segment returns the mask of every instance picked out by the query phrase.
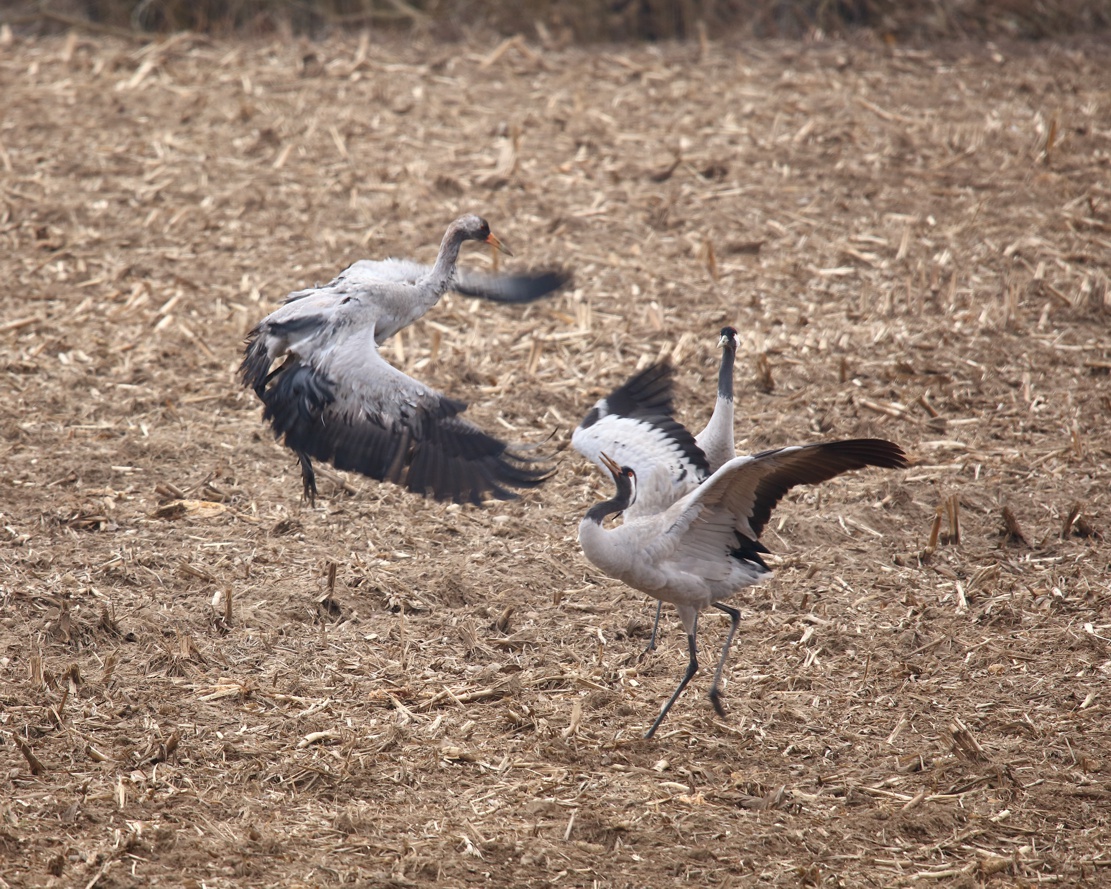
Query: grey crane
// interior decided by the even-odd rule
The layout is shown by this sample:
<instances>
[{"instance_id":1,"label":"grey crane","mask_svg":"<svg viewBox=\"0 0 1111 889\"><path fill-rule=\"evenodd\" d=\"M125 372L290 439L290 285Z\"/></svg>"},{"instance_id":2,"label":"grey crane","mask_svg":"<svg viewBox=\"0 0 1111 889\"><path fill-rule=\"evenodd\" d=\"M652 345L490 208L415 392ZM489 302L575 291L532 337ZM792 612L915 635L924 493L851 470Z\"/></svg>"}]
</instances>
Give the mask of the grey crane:
<instances>
[{"instance_id":1,"label":"grey crane","mask_svg":"<svg viewBox=\"0 0 1111 889\"><path fill-rule=\"evenodd\" d=\"M866 467L899 468L909 465L901 447L881 439L854 439L780 448L731 459L670 502L660 496L670 475L673 490L686 484L677 475L697 473L707 461L690 432L675 421L670 411L671 367L663 364L650 366L596 404L573 435L573 446L609 471L617 487L615 497L591 506L579 526L579 542L587 558L605 573L657 599L675 605L687 634L689 661L684 677L645 736L651 738L698 668L696 637L698 615L710 606L729 614L731 622L708 695L717 713L724 715L719 693L722 672L741 614L723 601L772 574L761 555L770 551L758 540L777 502L795 485L820 483L847 471ZM605 528L607 517L624 514L620 526ZM635 509L646 490L651 505ZM621 456L618 460L606 452L612 449Z\"/></svg>"},{"instance_id":2,"label":"grey crane","mask_svg":"<svg viewBox=\"0 0 1111 889\"><path fill-rule=\"evenodd\" d=\"M459 217L448 226L433 266L403 260L357 261L326 285L294 292L249 333L239 374L245 386L252 387L264 405L263 419L299 458L305 498L313 505L317 491L312 459L320 460L442 500L479 503L486 498L508 499L516 496L511 489L536 487L550 475L550 466L486 433L461 416L467 404L448 397L392 367L377 349L384 341L425 314L449 290L500 302L529 302L555 290L568 279L562 272L509 275L457 272L456 264L463 241L479 240L511 255L483 218L472 214Z\"/></svg>"}]
</instances>

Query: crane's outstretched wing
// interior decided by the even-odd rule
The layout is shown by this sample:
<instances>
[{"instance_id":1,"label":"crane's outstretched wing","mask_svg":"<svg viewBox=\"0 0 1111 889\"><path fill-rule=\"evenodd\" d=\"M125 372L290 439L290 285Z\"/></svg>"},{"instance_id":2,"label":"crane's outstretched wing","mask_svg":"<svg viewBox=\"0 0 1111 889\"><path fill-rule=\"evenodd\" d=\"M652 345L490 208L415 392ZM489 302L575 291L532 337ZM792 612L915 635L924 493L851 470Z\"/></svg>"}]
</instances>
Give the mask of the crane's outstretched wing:
<instances>
[{"instance_id":1,"label":"crane's outstretched wing","mask_svg":"<svg viewBox=\"0 0 1111 889\"><path fill-rule=\"evenodd\" d=\"M536 487L551 475L551 466L522 454L460 416L467 406L424 385L388 364L376 350L372 328L345 339L311 363L292 357L270 375L269 385L259 393L265 405L264 419L270 422L276 436L302 457L325 461L342 470L353 470L375 479L395 483L421 495L458 502L481 503L485 498L510 499L516 496L512 489Z\"/></svg>"},{"instance_id":2,"label":"crane's outstretched wing","mask_svg":"<svg viewBox=\"0 0 1111 889\"><path fill-rule=\"evenodd\" d=\"M565 270L551 270L523 273L498 274L458 269L452 287L454 291L463 295L503 303L525 303L535 301L565 286L572 277Z\"/></svg>"},{"instance_id":3,"label":"crane's outstretched wing","mask_svg":"<svg viewBox=\"0 0 1111 889\"><path fill-rule=\"evenodd\" d=\"M247 352L239 371L244 383L258 391L268 378L270 364L288 352L305 355L328 346L327 339L335 336L338 319L347 303L353 300L385 305L391 300L413 298L408 292L432 267L404 260L359 260L326 284L294 291L248 335ZM571 277L561 270L506 275L458 270L453 289L463 294L503 303L527 303L547 295L566 284ZM377 329L383 340L396 331L380 323Z\"/></svg>"},{"instance_id":4,"label":"crane's outstretched wing","mask_svg":"<svg viewBox=\"0 0 1111 889\"><path fill-rule=\"evenodd\" d=\"M883 468L904 468L909 466L905 452L895 443L878 439L851 439L768 450L754 455L737 457L725 464L683 502L688 506L700 504L704 507L722 507L732 515L736 532L751 541L757 541L775 506L788 490L800 484L817 484L849 471L872 466Z\"/></svg>"},{"instance_id":5,"label":"crane's outstretched wing","mask_svg":"<svg viewBox=\"0 0 1111 889\"><path fill-rule=\"evenodd\" d=\"M563 270L543 270L535 272L499 273L475 271L457 268L451 290L463 295L503 303L527 303L546 296L567 284L571 275ZM387 259L383 260L359 260L343 271L335 280L355 279L364 285L373 283L414 284L431 270L431 266L406 259ZM286 300L299 298L303 291L289 295Z\"/></svg>"},{"instance_id":6,"label":"crane's outstretched wing","mask_svg":"<svg viewBox=\"0 0 1111 889\"><path fill-rule=\"evenodd\" d=\"M760 554L769 552L758 540L776 504L788 490L799 484L817 484L850 470L867 467L902 468L909 464L899 445L879 439L856 439L781 448L732 459L696 489L672 505L664 516L666 525L646 549L646 558L658 558L664 552L674 563L709 580L721 580L734 568L720 556L727 551L737 561L767 571Z\"/></svg>"},{"instance_id":7,"label":"crane's outstretched wing","mask_svg":"<svg viewBox=\"0 0 1111 889\"><path fill-rule=\"evenodd\" d=\"M595 404L573 432L572 447L604 470L608 469L600 459L603 451L619 465L631 468L637 475L636 499L625 512L626 519L662 511L697 485L710 474L706 458L689 431L674 419L672 401L673 367L667 362L650 365Z\"/></svg>"}]
</instances>

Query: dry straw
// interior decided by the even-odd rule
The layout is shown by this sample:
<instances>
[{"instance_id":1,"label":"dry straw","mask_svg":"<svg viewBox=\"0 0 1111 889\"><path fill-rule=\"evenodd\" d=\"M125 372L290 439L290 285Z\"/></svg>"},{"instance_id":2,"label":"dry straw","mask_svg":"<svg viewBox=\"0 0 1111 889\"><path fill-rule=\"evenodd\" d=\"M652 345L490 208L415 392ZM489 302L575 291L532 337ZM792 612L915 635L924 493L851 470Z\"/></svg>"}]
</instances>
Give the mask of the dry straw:
<instances>
[{"instance_id":1,"label":"dry straw","mask_svg":"<svg viewBox=\"0 0 1111 889\"><path fill-rule=\"evenodd\" d=\"M827 0L788 0L771 4L760 0L641 0L621 2L610 0L534 0L495 4L470 0L173 0L100 0L84 4L55 0L18 16L20 23L40 22L48 26L84 27L101 32L170 32L184 29L215 34L263 33L275 30L312 34L357 28L412 29L457 36L470 27L493 27L511 33L535 33L562 41L698 39L704 45L710 35L728 31L754 37L802 37L869 32L897 40L918 39L999 37L1036 39L1101 32L1111 26L1111 4L1086 0L979 0L957 4L940 4L932 0L860 0L832 3ZM1048 155L1054 140L1050 137L1044 147Z\"/></svg>"},{"instance_id":2,"label":"dry straw","mask_svg":"<svg viewBox=\"0 0 1111 889\"><path fill-rule=\"evenodd\" d=\"M144 43L75 31L42 38L0 28L0 267L5 289L0 352L0 879L9 886L190 886L1099 885L1107 881L1111 577L1105 536L1111 520L1111 403L1105 290L1094 285L1111 260L1106 47L961 43L932 48L831 41L562 48L524 36L494 57L502 37L443 43L424 34L241 39L186 33ZM737 433L742 451L822 438L879 435L905 444L915 464L901 475L861 473L788 496L765 533L779 579L749 592L729 668L724 720L697 693L681 698L654 743L641 740L685 657L682 633L666 619L659 652L642 659L651 605L593 570L577 551L575 524L607 487L597 472L567 453L554 480L524 500L480 510L430 503L353 476L324 476L317 510L299 504L296 465L264 430L256 400L233 379L245 331L291 290L326 279L359 256L431 256L448 220L481 209L526 265L571 264L576 285L555 299L515 310L448 296L385 354L450 394L469 394L475 418L519 441L562 443L590 404L636 368L667 354L680 366L677 400L694 429L706 422L724 323L742 330ZM707 617L699 633L711 651L725 627Z\"/></svg>"}]
</instances>

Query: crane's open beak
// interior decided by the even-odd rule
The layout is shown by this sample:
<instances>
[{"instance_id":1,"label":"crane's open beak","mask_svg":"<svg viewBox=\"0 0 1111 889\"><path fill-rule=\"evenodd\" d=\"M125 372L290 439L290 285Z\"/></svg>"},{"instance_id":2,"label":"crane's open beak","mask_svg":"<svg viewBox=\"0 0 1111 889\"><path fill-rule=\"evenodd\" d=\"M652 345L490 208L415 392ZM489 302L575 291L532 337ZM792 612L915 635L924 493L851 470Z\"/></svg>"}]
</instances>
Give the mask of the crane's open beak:
<instances>
[{"instance_id":1,"label":"crane's open beak","mask_svg":"<svg viewBox=\"0 0 1111 889\"><path fill-rule=\"evenodd\" d=\"M496 250L509 256L513 256L512 251L499 239L492 233L491 233L486 237L485 242L490 245Z\"/></svg>"},{"instance_id":2,"label":"crane's open beak","mask_svg":"<svg viewBox=\"0 0 1111 889\"><path fill-rule=\"evenodd\" d=\"M615 480L623 474L621 466L615 461L603 452L599 452L600 459L605 466L611 473L614 476Z\"/></svg>"}]
</instances>

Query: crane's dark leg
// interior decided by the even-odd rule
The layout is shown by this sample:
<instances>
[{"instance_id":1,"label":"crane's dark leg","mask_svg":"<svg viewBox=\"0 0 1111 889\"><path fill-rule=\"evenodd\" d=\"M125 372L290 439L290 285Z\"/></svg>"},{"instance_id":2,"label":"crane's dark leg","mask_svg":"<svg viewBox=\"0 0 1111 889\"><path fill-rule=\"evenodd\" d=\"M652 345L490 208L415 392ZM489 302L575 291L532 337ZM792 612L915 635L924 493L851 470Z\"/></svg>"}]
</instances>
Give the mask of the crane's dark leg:
<instances>
[{"instance_id":1,"label":"crane's dark leg","mask_svg":"<svg viewBox=\"0 0 1111 889\"><path fill-rule=\"evenodd\" d=\"M714 607L729 615L731 622L730 628L715 672L709 695L711 701L718 715L724 717L725 712L720 700L720 691L719 686L724 665L740 620L740 612L736 609L720 603L714 603Z\"/></svg>"},{"instance_id":2,"label":"crane's dark leg","mask_svg":"<svg viewBox=\"0 0 1111 889\"><path fill-rule=\"evenodd\" d=\"M649 642L641 657L652 651L655 651L657 646L656 641L658 628L660 620L662 607L662 600L659 600L657 606L654 623Z\"/></svg>"},{"instance_id":3,"label":"crane's dark leg","mask_svg":"<svg viewBox=\"0 0 1111 889\"><path fill-rule=\"evenodd\" d=\"M664 706L654 723L645 735L646 740L652 738L670 709L696 672L698 668L696 652L696 639L695 632L688 634L689 660L686 672L678 687L671 697Z\"/></svg>"},{"instance_id":4,"label":"crane's dark leg","mask_svg":"<svg viewBox=\"0 0 1111 889\"><path fill-rule=\"evenodd\" d=\"M296 452L300 462L303 482L303 496L309 503L311 508L315 506L315 497L317 493L317 489L315 479L315 473L313 469L308 455L300 451Z\"/></svg>"}]
</instances>

